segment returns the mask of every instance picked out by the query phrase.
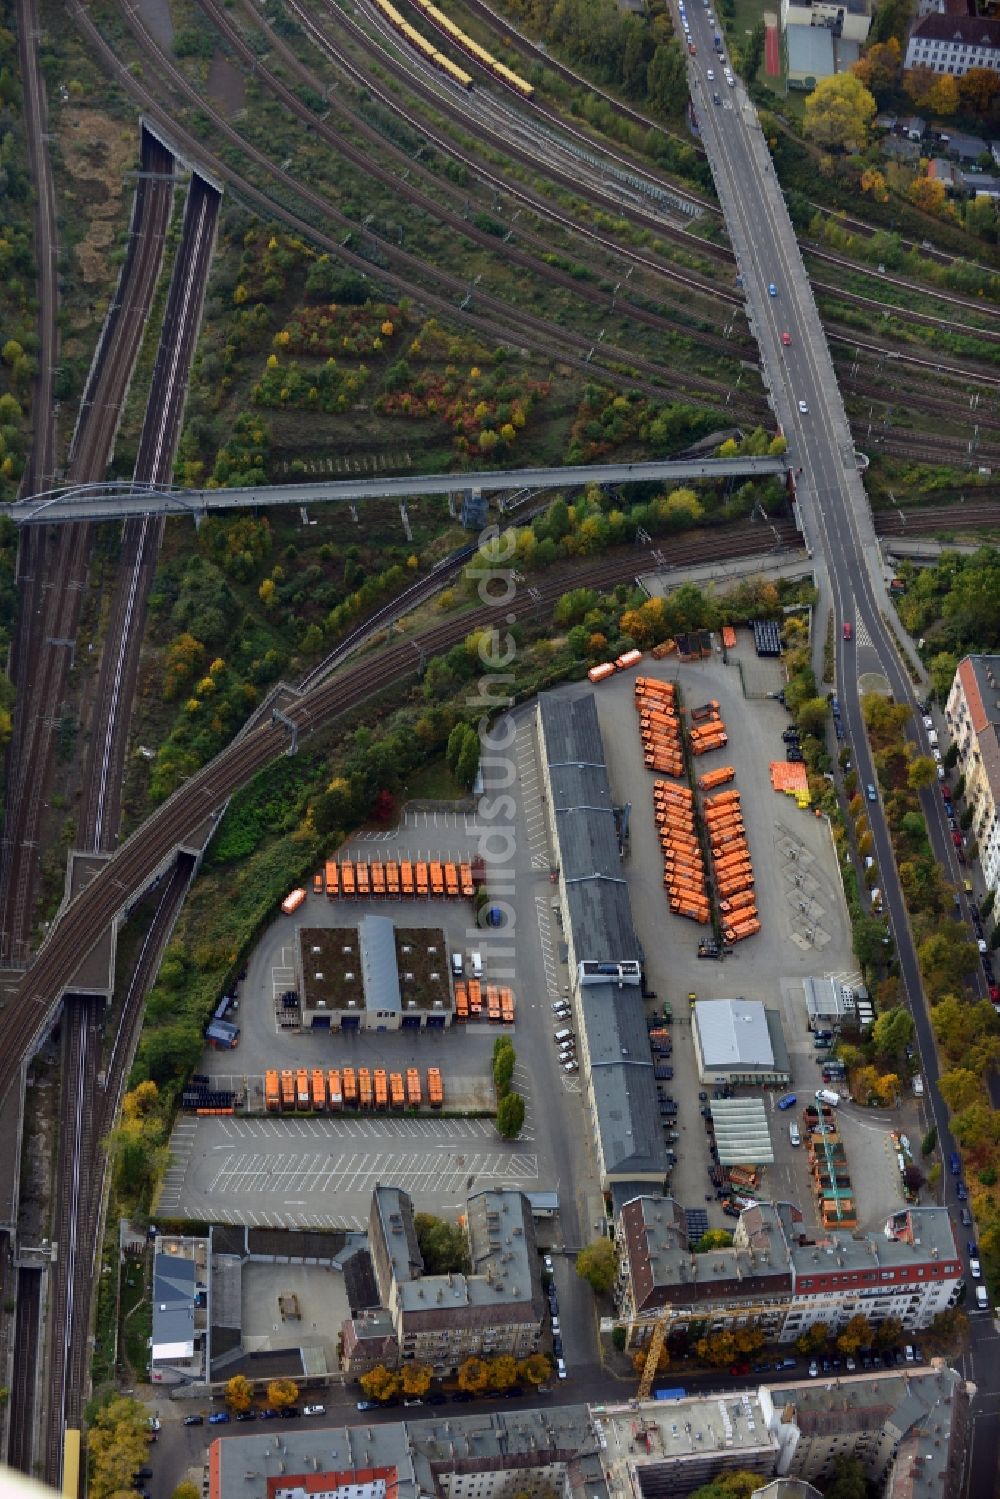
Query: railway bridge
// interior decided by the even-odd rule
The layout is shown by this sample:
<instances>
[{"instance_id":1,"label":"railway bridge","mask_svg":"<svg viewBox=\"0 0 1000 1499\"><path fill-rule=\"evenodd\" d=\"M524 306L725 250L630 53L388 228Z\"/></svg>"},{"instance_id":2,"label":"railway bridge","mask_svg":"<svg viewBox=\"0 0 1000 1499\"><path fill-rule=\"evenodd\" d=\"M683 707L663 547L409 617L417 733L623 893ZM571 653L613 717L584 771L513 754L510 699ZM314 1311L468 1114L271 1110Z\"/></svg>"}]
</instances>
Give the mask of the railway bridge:
<instances>
[{"instance_id":1,"label":"railway bridge","mask_svg":"<svg viewBox=\"0 0 1000 1499\"><path fill-rule=\"evenodd\" d=\"M548 468L531 468L397 476L385 475L241 488L181 489L173 486L122 481L67 485L20 499L3 509L20 526L65 522L123 520L152 515L189 515L197 521L214 511L341 503L354 510L362 502L385 499L401 502L426 495L446 495L454 509L455 498L472 489L484 494L578 488L593 484L704 482L784 476L790 471L786 457L701 458Z\"/></svg>"}]
</instances>

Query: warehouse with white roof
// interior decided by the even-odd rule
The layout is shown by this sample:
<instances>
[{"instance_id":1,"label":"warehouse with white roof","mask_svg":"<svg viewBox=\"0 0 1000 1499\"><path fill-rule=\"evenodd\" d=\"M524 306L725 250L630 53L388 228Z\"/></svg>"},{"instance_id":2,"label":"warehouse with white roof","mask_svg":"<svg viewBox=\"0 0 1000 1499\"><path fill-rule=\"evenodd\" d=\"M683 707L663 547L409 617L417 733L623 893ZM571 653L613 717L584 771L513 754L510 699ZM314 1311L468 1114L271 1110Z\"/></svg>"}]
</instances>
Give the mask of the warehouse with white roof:
<instances>
[{"instance_id":1,"label":"warehouse with white roof","mask_svg":"<svg viewBox=\"0 0 1000 1499\"><path fill-rule=\"evenodd\" d=\"M790 1067L778 1011L765 1008L763 1002L740 998L698 1001L694 1007L693 1034L699 1077L702 1082L712 1084L787 1086L790 1081Z\"/></svg>"}]
</instances>

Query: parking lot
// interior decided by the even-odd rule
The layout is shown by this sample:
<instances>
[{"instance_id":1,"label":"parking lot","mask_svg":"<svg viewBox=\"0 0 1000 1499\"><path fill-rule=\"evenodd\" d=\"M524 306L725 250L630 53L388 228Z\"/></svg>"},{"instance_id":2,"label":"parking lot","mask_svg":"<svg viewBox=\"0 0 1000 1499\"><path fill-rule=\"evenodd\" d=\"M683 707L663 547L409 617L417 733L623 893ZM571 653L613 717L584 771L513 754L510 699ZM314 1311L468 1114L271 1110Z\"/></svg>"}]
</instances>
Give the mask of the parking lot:
<instances>
[{"instance_id":1,"label":"parking lot","mask_svg":"<svg viewBox=\"0 0 1000 1499\"><path fill-rule=\"evenodd\" d=\"M454 1217L465 1208L468 1191L483 1187L513 1185L530 1192L548 1184L539 1182L539 1160L530 1140L502 1142L489 1120L287 1118L262 1119L211 1118L179 1120L172 1141L172 1163L156 1210L161 1214L265 1227L364 1229L367 1225L372 1190L377 1183L401 1187L412 1194L419 1209Z\"/></svg>"},{"instance_id":2,"label":"parking lot","mask_svg":"<svg viewBox=\"0 0 1000 1499\"><path fill-rule=\"evenodd\" d=\"M703 1105L695 1067L688 998L756 998L779 1011L792 1072L791 1088L801 1094L800 1105L821 1085L800 980L828 975L843 983L859 978L834 847L827 822L770 787L769 762L786 759L782 734L791 720L773 694L784 684L780 662L756 657L749 631L741 630L727 665L718 657L693 664L645 657L637 673L677 683L687 708L716 698L730 738L726 747L695 761L696 775L725 764L734 766L755 876L761 931L718 961L698 959L697 948L707 929L670 913L662 886L663 861L653 815L653 774L644 765L633 691L636 671L625 672L597 687L596 698L615 801L632 802L629 855L625 865L636 928L644 949L653 1012L669 999L673 1010L673 1078L662 1085L678 1104L677 1118L669 1123L681 1138L671 1143L678 1155L669 1190L684 1207L707 1209L712 1226L728 1226L709 1179L710 1149L700 1110ZM791 1147L784 1113L771 1118L776 1166L763 1176L761 1195L788 1197L813 1216L804 1149ZM852 1178L872 1183L872 1194L888 1206L900 1201L894 1163L883 1143L884 1130L869 1136L858 1129L858 1140L847 1142Z\"/></svg>"}]
</instances>

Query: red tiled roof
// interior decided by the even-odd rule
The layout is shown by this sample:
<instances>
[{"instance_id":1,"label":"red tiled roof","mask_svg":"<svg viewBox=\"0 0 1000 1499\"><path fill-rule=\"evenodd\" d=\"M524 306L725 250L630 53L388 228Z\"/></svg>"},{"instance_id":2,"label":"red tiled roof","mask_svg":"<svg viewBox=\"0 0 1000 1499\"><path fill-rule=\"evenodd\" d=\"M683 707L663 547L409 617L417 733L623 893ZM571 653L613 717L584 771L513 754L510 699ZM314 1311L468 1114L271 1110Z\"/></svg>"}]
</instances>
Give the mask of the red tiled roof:
<instances>
[{"instance_id":1,"label":"red tiled roof","mask_svg":"<svg viewBox=\"0 0 1000 1499\"><path fill-rule=\"evenodd\" d=\"M985 730L989 721L980 691L976 674L971 659L966 657L959 664L958 672L973 728L977 735Z\"/></svg>"}]
</instances>

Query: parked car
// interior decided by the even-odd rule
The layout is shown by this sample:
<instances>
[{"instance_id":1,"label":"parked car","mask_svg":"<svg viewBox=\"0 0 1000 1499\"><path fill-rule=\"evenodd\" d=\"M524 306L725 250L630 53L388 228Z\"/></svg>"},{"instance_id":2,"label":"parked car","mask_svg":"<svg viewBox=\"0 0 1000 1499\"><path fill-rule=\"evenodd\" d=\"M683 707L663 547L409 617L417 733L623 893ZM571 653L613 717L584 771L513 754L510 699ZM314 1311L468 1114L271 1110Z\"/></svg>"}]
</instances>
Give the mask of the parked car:
<instances>
[{"instance_id":1,"label":"parked car","mask_svg":"<svg viewBox=\"0 0 1000 1499\"><path fill-rule=\"evenodd\" d=\"M866 793L868 801L873 803L877 801L877 792L874 784L868 783L866 787Z\"/></svg>"},{"instance_id":2,"label":"parked car","mask_svg":"<svg viewBox=\"0 0 1000 1499\"><path fill-rule=\"evenodd\" d=\"M978 1258L970 1257L969 1264L970 1274L973 1280L978 1280L982 1278L980 1262Z\"/></svg>"},{"instance_id":3,"label":"parked car","mask_svg":"<svg viewBox=\"0 0 1000 1499\"><path fill-rule=\"evenodd\" d=\"M357 1412L367 1412L379 1408L380 1402L376 1400L362 1400L355 1403Z\"/></svg>"},{"instance_id":4,"label":"parked car","mask_svg":"<svg viewBox=\"0 0 1000 1499\"><path fill-rule=\"evenodd\" d=\"M968 1207L962 1207L960 1214L960 1218L962 1226L967 1228L972 1226L973 1220L971 1212Z\"/></svg>"},{"instance_id":5,"label":"parked car","mask_svg":"<svg viewBox=\"0 0 1000 1499\"><path fill-rule=\"evenodd\" d=\"M818 1378L819 1370L816 1360L814 1359L809 1362L808 1373L810 1378Z\"/></svg>"},{"instance_id":6,"label":"parked car","mask_svg":"<svg viewBox=\"0 0 1000 1499\"><path fill-rule=\"evenodd\" d=\"M228 1424L231 1418L228 1412L222 1411L211 1413L208 1418L208 1424Z\"/></svg>"},{"instance_id":7,"label":"parked car","mask_svg":"<svg viewBox=\"0 0 1000 1499\"><path fill-rule=\"evenodd\" d=\"M244 1411L238 1412L235 1419L239 1422L249 1422L258 1420L258 1411L253 1408Z\"/></svg>"},{"instance_id":8,"label":"parked car","mask_svg":"<svg viewBox=\"0 0 1000 1499\"><path fill-rule=\"evenodd\" d=\"M960 1178L956 1184L956 1195L959 1201L967 1201L968 1197L967 1189L963 1181Z\"/></svg>"},{"instance_id":9,"label":"parked car","mask_svg":"<svg viewBox=\"0 0 1000 1499\"><path fill-rule=\"evenodd\" d=\"M568 1376L568 1371L564 1359L561 1357L557 1357L556 1362L556 1368L558 1379L566 1379Z\"/></svg>"},{"instance_id":10,"label":"parked car","mask_svg":"<svg viewBox=\"0 0 1000 1499\"><path fill-rule=\"evenodd\" d=\"M322 1416L326 1414L326 1407L322 1404L310 1404L303 1407L303 1415L307 1417L318 1416Z\"/></svg>"},{"instance_id":11,"label":"parked car","mask_svg":"<svg viewBox=\"0 0 1000 1499\"><path fill-rule=\"evenodd\" d=\"M546 1271L550 1273L554 1273L554 1262L551 1254L547 1253L543 1255L543 1265Z\"/></svg>"},{"instance_id":12,"label":"parked car","mask_svg":"<svg viewBox=\"0 0 1000 1499\"><path fill-rule=\"evenodd\" d=\"M203 1414L192 1414L185 1417L183 1424L186 1426L199 1426L205 1423Z\"/></svg>"}]
</instances>

